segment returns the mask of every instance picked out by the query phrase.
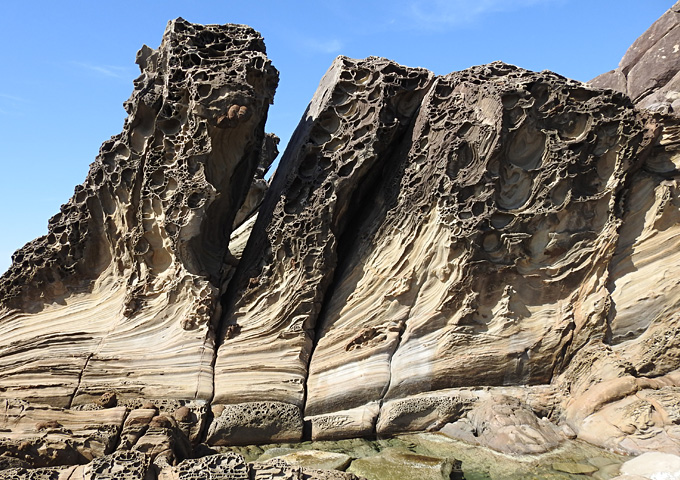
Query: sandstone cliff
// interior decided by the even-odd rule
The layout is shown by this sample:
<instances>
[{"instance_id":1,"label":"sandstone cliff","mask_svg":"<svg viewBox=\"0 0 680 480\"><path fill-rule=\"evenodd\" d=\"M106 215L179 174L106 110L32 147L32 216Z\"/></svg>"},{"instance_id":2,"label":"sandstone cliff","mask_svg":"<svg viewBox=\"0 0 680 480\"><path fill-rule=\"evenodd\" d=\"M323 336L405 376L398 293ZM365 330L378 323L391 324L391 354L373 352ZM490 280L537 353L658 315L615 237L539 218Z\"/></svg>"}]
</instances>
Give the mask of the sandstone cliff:
<instances>
[{"instance_id":1,"label":"sandstone cliff","mask_svg":"<svg viewBox=\"0 0 680 480\"><path fill-rule=\"evenodd\" d=\"M276 138L263 130L278 78L259 34L245 25L199 26L180 19L170 22L159 49L140 49L137 60L142 73L126 106L129 116L122 133L105 142L85 182L49 224L49 233L14 253L11 269L0 278L0 448L10 466L52 468L99 459L85 467L53 472L60 478L89 478L89 469L129 468L131 478L192 478L192 469L216 469L215 478L247 478L259 470L294 468L284 463L254 465L235 455L193 460L226 446L380 435L427 429L510 453L538 453L574 437L628 454L657 449L680 454L680 121L671 92L679 62L663 62L665 80L643 83L635 69L664 45L679 41L675 7L650 29L651 47L636 42L622 62L621 73L631 81L618 91L601 88L616 72L585 85L550 72L535 73L499 62L441 76L374 57L359 61L339 56L328 70L287 147L270 185L263 175L276 154ZM295 470L288 478L342 478Z\"/></svg>"}]
</instances>

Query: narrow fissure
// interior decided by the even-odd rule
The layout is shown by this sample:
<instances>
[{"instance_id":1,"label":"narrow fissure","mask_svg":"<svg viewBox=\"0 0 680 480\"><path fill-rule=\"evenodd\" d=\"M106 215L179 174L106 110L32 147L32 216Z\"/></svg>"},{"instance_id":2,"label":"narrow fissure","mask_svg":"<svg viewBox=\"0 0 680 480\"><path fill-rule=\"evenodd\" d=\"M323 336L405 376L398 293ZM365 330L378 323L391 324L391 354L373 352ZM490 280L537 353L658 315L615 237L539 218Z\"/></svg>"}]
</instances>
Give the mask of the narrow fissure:
<instances>
[{"instance_id":1,"label":"narrow fissure","mask_svg":"<svg viewBox=\"0 0 680 480\"><path fill-rule=\"evenodd\" d=\"M376 205L385 181L384 172L384 159L389 157L393 152L389 152L376 161L371 170L361 181L361 186L354 192L341 229L341 233L337 237L337 244L335 254L336 260L329 284L322 296L321 307L310 333L312 344L307 360L302 412L303 416L306 407L308 392L307 383L312 359L324 327L324 320L328 314L329 302L333 297L337 287L350 263L351 253L357 241L357 233L361 232L368 219L376 214L376 209L363 209L364 205ZM304 422L303 440L311 440L311 427L308 422Z\"/></svg>"},{"instance_id":2,"label":"narrow fissure","mask_svg":"<svg viewBox=\"0 0 680 480\"><path fill-rule=\"evenodd\" d=\"M240 176L250 162L251 167L246 176L251 181L245 185L239 185L240 190L234 195L234 188L230 191L231 197L231 214L227 216L228 227L226 229L229 233L226 237L226 243L220 264L225 266L231 253L229 248L231 236L236 229L233 224L237 213L244 204L250 189L254 181L262 151L265 146L266 134L264 130L267 116L265 115L258 127L258 132L262 132L253 143L260 148L247 149L241 156L241 160L234 170L233 175L228 179L232 188L238 183L232 180ZM212 385L210 397L207 401L208 407L204 424L199 435L200 441L205 441L209 424L212 420L211 403L215 395L215 369L218 351L223 339L225 305L224 300L226 293L232 286L233 281L236 277L236 271L225 279L225 272L220 270L219 284L215 286L220 290L213 313L214 318L210 318L208 333L203 347L205 356L207 349L206 345L209 335L213 335L213 345L210 354L210 374L212 378ZM197 383L196 396L199 390L199 383ZM259 207L251 215L259 211ZM238 265L233 268L238 269Z\"/></svg>"},{"instance_id":3,"label":"narrow fissure","mask_svg":"<svg viewBox=\"0 0 680 480\"><path fill-rule=\"evenodd\" d=\"M71 409L74 400L80 388L80 387L84 373L89 363L90 359L94 356L95 352L89 353L81 370L79 375L77 384L70 399L67 409Z\"/></svg>"},{"instance_id":4,"label":"narrow fissure","mask_svg":"<svg viewBox=\"0 0 680 480\"><path fill-rule=\"evenodd\" d=\"M307 382L313 357L324 327L324 320L329 312L329 304L352 261L357 245L368 237L373 239L388 211L396 205L399 191L393 187L399 184L405 170L405 164L408 159L407 153L411 143L412 125L419 113L421 106L417 107L400 132L391 140L390 145L379 157L365 177L361 181L361 185L353 194L337 239L336 261L331 280L322 297L322 305L312 331L312 345L307 363L303 404L303 418L309 393ZM309 422L304 422L303 440L311 440L311 426ZM425 89L428 93L434 82ZM428 94L424 92L421 101ZM400 342L403 328L399 335Z\"/></svg>"}]
</instances>

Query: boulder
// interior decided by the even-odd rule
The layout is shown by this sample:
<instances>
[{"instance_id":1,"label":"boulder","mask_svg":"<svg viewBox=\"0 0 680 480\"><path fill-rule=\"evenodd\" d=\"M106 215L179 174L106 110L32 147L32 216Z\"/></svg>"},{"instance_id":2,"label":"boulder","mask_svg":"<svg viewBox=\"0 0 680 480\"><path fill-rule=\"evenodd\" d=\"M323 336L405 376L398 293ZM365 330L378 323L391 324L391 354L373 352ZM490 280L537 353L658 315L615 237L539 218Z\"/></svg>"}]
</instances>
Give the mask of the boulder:
<instances>
[{"instance_id":1,"label":"boulder","mask_svg":"<svg viewBox=\"0 0 680 480\"><path fill-rule=\"evenodd\" d=\"M620 470L623 475L636 476L654 480L676 480L680 479L680 456L676 455L658 452L648 452L626 462L622 465Z\"/></svg>"}]
</instances>

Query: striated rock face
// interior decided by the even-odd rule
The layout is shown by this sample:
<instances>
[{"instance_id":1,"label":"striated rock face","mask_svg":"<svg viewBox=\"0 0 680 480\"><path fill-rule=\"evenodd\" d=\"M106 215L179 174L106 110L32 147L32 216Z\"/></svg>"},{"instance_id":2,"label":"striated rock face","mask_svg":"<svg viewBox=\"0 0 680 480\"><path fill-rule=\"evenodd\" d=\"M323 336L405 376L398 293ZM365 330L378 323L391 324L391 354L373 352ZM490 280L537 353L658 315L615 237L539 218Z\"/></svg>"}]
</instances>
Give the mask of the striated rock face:
<instances>
[{"instance_id":1,"label":"striated rock face","mask_svg":"<svg viewBox=\"0 0 680 480\"><path fill-rule=\"evenodd\" d=\"M596 87L614 89L626 94L634 101L644 107L665 112L680 112L680 37L680 2L677 2L641 36L629 48L616 69L602 74L589 82Z\"/></svg>"},{"instance_id":2,"label":"striated rock face","mask_svg":"<svg viewBox=\"0 0 680 480\"><path fill-rule=\"evenodd\" d=\"M552 75L531 73L499 63L438 78L426 97L413 126L368 203L374 210L359 221L351 249L360 253L347 261L335 284L310 368L307 415L327 414L339 406L371 409L371 402L403 397L428 390L485 385L547 384L568 355L605 327L607 291L602 281L618 223L614 215L615 198L643 140L643 129L621 98L594 91Z\"/></svg>"},{"instance_id":3,"label":"striated rock face","mask_svg":"<svg viewBox=\"0 0 680 480\"><path fill-rule=\"evenodd\" d=\"M324 77L285 153L272 185L262 206L227 297L223 338L215 364L215 403L246 403L264 399L270 401L269 410L287 409L289 405L303 409L307 368L313 345L315 323L322 306L324 295L333 278L339 240L348 227L350 216L360 205L374 176L378 173L395 139L401 137L433 74L421 69L409 69L383 59L353 60L339 57ZM303 433L299 427L297 438Z\"/></svg>"},{"instance_id":4,"label":"striated rock face","mask_svg":"<svg viewBox=\"0 0 680 480\"><path fill-rule=\"evenodd\" d=\"M170 22L158 51L143 46L136 58L142 72L126 105L129 114L122 133L105 142L83 185L77 187L73 198L49 221L49 233L14 253L12 266L0 281L0 322L3 334L0 343L1 396L46 401L57 407L87 403L110 389L127 398L211 399L212 393L212 363L215 339L210 321L217 316L219 289L229 267L225 263L232 224L260 160L267 111L277 83L277 73L266 57L261 35L247 26L199 26L180 19Z\"/></svg>"},{"instance_id":5,"label":"striated rock face","mask_svg":"<svg viewBox=\"0 0 680 480\"><path fill-rule=\"evenodd\" d=\"M600 348L618 352L631 365L626 374L657 377L678 369L673 311L677 310L674 238L678 215L673 193L678 120L640 112L622 94L597 90L549 73L537 74L498 63L431 80L407 131L393 137L369 175L353 167L345 171L358 193L337 210L335 190L316 179L329 169L327 153L308 138L290 145L283 162L296 173L278 173L260 212L233 285L247 285L227 296L225 339L216 362L215 402L244 402L262 399L300 405L305 377L304 413L314 439L390 433L418 425L432 428L464 414L475 401L468 388L498 387L534 385L554 392L534 402L531 410L509 409L518 418L509 424L539 432L529 436L540 451L558 443L554 434L535 414L559 420L563 408L580 398L567 379L583 353ZM614 448L637 451L627 438L646 435L646 425L608 438L582 418L565 422L577 435ZM304 119L298 132L330 124L336 129L321 139L335 148L330 165L342 170L345 139L342 117L334 106L337 121ZM600 368L589 361L577 375L580 381L594 374L593 384L620 375ZM345 228L332 236L329 260L319 262L318 232L334 232L337 224ZM360 141L348 158L358 163L373 158ZM665 433L675 423L665 414L658 414L655 426ZM314 222L301 232L276 225L305 223L312 209ZM328 97L323 81L309 111ZM679 448L672 431L662 442L669 449ZM629 287L647 282L658 293L650 298L648 290ZM477 412L472 418L478 431L485 422ZM345 66L361 71L365 66L340 60ZM332 270L333 282L315 284ZM257 367L239 372L240 361ZM307 161L297 165L288 159L302 157Z\"/></svg>"},{"instance_id":6,"label":"striated rock face","mask_svg":"<svg viewBox=\"0 0 680 480\"><path fill-rule=\"evenodd\" d=\"M656 81L632 95L577 82L550 72L535 73L499 62L441 76L372 56L362 61L339 56L325 75L286 150L271 183L263 178L277 152L278 138L263 131L277 79L258 33L243 25L198 26L180 19L170 22L159 50L143 47L137 58L142 71L127 107L130 114L122 134L105 143L83 186L50 222L49 233L15 253L13 266L0 280L0 448L11 479L28 466L42 468L47 478L87 478L91 469L128 472L132 478L265 478L354 478L351 474L313 471L278 458L252 463L225 449L230 446L376 436L427 429L511 454L538 454L574 437L624 453L680 451L680 119L669 108L648 108L648 99L667 88ZM637 65L664 42L680 42L673 23L675 7L636 46L624 64ZM434 478L451 476L453 462L388 453L354 466L356 474L410 461L428 466ZM624 71L633 80L636 66Z\"/></svg>"}]
</instances>

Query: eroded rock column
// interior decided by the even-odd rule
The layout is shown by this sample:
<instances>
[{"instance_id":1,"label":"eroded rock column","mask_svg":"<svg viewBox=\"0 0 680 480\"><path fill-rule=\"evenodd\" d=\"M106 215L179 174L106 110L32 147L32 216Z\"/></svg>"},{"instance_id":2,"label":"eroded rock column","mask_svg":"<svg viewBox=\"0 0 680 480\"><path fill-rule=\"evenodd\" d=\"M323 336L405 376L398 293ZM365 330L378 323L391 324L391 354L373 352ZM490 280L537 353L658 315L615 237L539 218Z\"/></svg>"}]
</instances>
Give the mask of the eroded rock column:
<instances>
[{"instance_id":1,"label":"eroded rock column","mask_svg":"<svg viewBox=\"0 0 680 480\"><path fill-rule=\"evenodd\" d=\"M223 265L234 218L243 200L259 160L268 106L272 100L279 75L267 59L261 35L249 27L236 25L200 26L178 19L169 23L159 50L143 47L136 58L142 72L125 107L129 114L122 133L105 142L83 185L77 186L73 197L49 223L49 234L30 243L14 254L11 269L0 279L0 395L63 406L89 403L108 390L116 393L119 401L138 398L208 399L212 396L214 337L211 321L219 311L219 288L228 268Z\"/></svg>"},{"instance_id":2,"label":"eroded rock column","mask_svg":"<svg viewBox=\"0 0 680 480\"><path fill-rule=\"evenodd\" d=\"M333 279L341 238L346 229L353 228L352 220L366 208L362 201L389 159L389 154L405 131L432 79L431 73L422 69L406 68L384 59L372 58L360 61L339 57L325 75L287 149L262 207L226 300L223 336L215 367L215 393L213 411L217 413L207 438L211 443L253 442L265 437L278 441L298 439L302 433L301 410L304 404L308 361L316 334L314 330L326 291ZM284 418L278 426L268 423L264 433L255 433L249 419L256 413L263 418Z\"/></svg>"}]
</instances>

